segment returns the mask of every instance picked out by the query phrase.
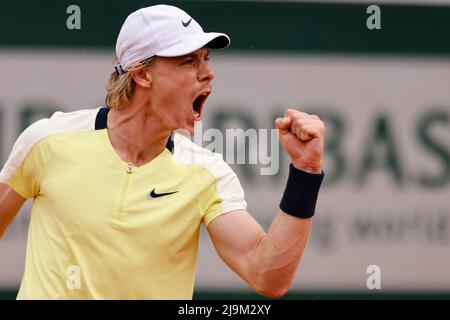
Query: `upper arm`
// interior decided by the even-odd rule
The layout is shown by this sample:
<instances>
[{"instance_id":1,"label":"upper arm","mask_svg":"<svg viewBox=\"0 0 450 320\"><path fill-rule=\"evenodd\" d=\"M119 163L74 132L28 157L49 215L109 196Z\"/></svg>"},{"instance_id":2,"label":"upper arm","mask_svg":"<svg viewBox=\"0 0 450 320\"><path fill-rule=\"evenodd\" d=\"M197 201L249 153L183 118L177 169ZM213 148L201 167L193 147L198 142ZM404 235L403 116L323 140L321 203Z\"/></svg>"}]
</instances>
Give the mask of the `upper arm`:
<instances>
[{"instance_id":1,"label":"upper arm","mask_svg":"<svg viewBox=\"0 0 450 320\"><path fill-rule=\"evenodd\" d=\"M22 197L16 192L4 183L0 183L0 238L16 215L22 205L26 199Z\"/></svg>"},{"instance_id":2,"label":"upper arm","mask_svg":"<svg viewBox=\"0 0 450 320\"><path fill-rule=\"evenodd\" d=\"M45 146L41 142L46 135L48 124L48 119L44 119L36 122L23 131L16 141L6 163L0 172L0 236L2 235L15 216L26 199L35 197L39 194L40 186L40 179L48 161L48 153Z\"/></svg>"},{"instance_id":3,"label":"upper arm","mask_svg":"<svg viewBox=\"0 0 450 320\"><path fill-rule=\"evenodd\" d=\"M311 226L311 219L303 219L287 214L281 210L279 210L267 234L246 210L237 210L217 217L208 226L208 230L215 247L219 255L224 261L232 269L260 294L270 297L280 297L286 293L294 278L299 263L305 248Z\"/></svg>"},{"instance_id":4,"label":"upper arm","mask_svg":"<svg viewBox=\"0 0 450 320\"><path fill-rule=\"evenodd\" d=\"M253 261L258 248L262 240L266 237L266 233L256 220L245 210L236 210L222 215L216 218L208 224L207 228L215 248L218 254L227 265L241 277L249 283L251 283L251 275L253 274L252 265L249 261Z\"/></svg>"}]
</instances>

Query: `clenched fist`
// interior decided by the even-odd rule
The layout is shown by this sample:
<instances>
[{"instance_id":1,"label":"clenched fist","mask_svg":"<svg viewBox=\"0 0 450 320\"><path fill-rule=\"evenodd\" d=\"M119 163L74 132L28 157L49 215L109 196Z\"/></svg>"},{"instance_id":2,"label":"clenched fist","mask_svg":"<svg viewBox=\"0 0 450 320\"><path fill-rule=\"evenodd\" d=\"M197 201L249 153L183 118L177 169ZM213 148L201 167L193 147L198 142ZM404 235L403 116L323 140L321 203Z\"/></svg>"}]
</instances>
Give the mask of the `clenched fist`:
<instances>
[{"instance_id":1,"label":"clenched fist","mask_svg":"<svg viewBox=\"0 0 450 320\"><path fill-rule=\"evenodd\" d=\"M325 126L318 116L309 114L292 109L286 109L284 118L276 118L275 125L279 132L279 138L280 142L290 157L293 166L300 170L312 173L320 173L322 169L323 156L324 150Z\"/></svg>"}]
</instances>

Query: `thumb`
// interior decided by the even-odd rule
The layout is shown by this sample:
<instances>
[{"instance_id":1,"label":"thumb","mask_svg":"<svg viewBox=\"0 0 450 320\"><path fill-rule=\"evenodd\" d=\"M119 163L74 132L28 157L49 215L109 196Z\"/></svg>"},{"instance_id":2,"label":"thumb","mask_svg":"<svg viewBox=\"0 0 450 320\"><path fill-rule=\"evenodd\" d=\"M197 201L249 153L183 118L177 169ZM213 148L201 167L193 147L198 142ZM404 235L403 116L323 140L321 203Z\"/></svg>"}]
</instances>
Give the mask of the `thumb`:
<instances>
[{"instance_id":1,"label":"thumb","mask_svg":"<svg viewBox=\"0 0 450 320\"><path fill-rule=\"evenodd\" d=\"M279 135L284 135L288 133L289 131L291 120L289 117L285 117L283 118L277 118L275 121L275 126L279 131Z\"/></svg>"}]
</instances>

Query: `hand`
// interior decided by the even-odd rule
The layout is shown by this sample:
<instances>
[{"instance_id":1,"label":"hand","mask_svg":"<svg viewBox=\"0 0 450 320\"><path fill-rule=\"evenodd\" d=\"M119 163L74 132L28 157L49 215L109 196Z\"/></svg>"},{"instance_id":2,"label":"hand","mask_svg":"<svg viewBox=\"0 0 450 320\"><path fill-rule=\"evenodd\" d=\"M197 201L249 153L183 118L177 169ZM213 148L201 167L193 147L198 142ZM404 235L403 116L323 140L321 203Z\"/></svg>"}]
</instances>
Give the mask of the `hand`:
<instances>
[{"instance_id":1,"label":"hand","mask_svg":"<svg viewBox=\"0 0 450 320\"><path fill-rule=\"evenodd\" d=\"M312 173L320 173L322 169L325 131L325 126L318 116L309 114L292 109L286 109L284 118L276 118L275 125L279 132L279 138L280 142L290 157L293 166L300 170Z\"/></svg>"}]
</instances>

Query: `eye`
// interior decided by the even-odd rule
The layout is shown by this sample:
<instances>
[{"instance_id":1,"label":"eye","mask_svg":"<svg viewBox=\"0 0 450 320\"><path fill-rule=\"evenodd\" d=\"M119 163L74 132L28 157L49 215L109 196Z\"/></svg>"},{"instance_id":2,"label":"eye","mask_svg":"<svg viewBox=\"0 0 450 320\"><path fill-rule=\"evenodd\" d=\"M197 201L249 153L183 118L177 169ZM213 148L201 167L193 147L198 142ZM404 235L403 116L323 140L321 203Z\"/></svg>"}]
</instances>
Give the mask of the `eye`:
<instances>
[{"instance_id":1,"label":"eye","mask_svg":"<svg viewBox=\"0 0 450 320\"><path fill-rule=\"evenodd\" d=\"M193 63L194 61L194 59L190 58L189 58L185 60L181 63L184 64L188 65Z\"/></svg>"},{"instance_id":2,"label":"eye","mask_svg":"<svg viewBox=\"0 0 450 320\"><path fill-rule=\"evenodd\" d=\"M209 62L210 61L210 57L208 56L204 58L204 61Z\"/></svg>"}]
</instances>

